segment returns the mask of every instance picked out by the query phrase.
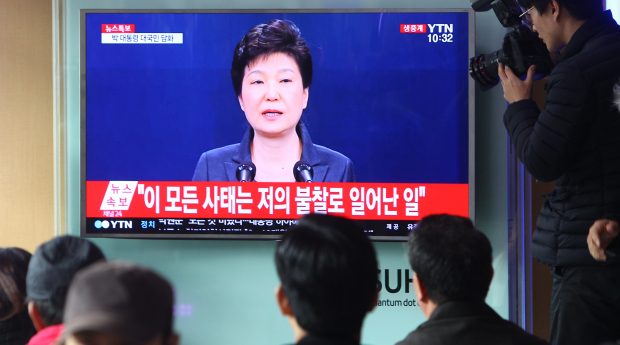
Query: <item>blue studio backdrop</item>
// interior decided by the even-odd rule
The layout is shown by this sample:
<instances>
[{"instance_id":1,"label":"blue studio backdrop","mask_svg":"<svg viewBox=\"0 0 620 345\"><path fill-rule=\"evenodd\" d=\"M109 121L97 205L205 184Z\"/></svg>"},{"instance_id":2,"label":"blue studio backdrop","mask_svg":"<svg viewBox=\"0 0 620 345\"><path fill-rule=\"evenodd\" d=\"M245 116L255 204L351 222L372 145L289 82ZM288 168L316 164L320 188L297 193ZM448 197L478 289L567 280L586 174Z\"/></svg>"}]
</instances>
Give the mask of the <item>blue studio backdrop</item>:
<instances>
[{"instance_id":1,"label":"blue studio backdrop","mask_svg":"<svg viewBox=\"0 0 620 345\"><path fill-rule=\"evenodd\" d=\"M468 65L468 15L466 11L450 12L396 11L367 13L361 12L344 12L232 13L211 11L199 13L86 13L84 54L85 92L83 96L87 180L190 180L198 158L203 151L238 142L248 126L232 87L230 68L235 45L252 26L277 18L295 22L311 49L314 71L308 106L302 118L316 143L341 152L353 160L358 182L377 182L468 183L468 120L469 102L467 69ZM183 33L183 44L102 44L102 26L107 24L132 24L136 33ZM403 32L402 25L424 24L424 33Z\"/></svg>"}]
</instances>

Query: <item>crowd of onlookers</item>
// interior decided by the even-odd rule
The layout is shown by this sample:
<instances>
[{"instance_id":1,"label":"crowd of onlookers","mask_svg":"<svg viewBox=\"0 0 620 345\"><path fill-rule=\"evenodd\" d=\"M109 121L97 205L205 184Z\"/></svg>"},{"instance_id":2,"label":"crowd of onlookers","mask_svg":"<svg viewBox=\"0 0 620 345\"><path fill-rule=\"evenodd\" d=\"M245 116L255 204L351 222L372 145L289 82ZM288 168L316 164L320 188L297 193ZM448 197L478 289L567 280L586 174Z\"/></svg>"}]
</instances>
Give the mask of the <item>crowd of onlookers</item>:
<instances>
[{"instance_id":1,"label":"crowd of onlookers","mask_svg":"<svg viewBox=\"0 0 620 345\"><path fill-rule=\"evenodd\" d=\"M147 268L125 262L106 261L105 256L98 246L89 240L71 236L60 236L44 243L37 248L33 255L20 248L0 248L0 345L39 345L70 344L115 345L162 344L173 345L177 343L177 337L172 330L174 297L171 284L163 277Z\"/></svg>"},{"instance_id":2,"label":"crowd of onlookers","mask_svg":"<svg viewBox=\"0 0 620 345\"><path fill-rule=\"evenodd\" d=\"M101 250L89 240L71 236L59 236L40 245L32 255L19 248L0 248L0 343L4 345L51 345L56 344L79 345L174 345L179 343L179 336L173 330L173 289L170 282L150 269L125 262L107 261ZM276 295L277 305L292 327L296 344L360 344L362 326L366 315L378 304L378 260L373 245L357 222L339 217L315 214L304 217L283 236L276 246L275 263L280 282ZM493 276L491 243L468 218L448 215L431 215L420 221L410 236L408 244L409 261L414 272L413 284L416 301L427 320L403 339L398 345L429 344L547 344L508 321L503 319L484 302Z\"/></svg>"},{"instance_id":3,"label":"crowd of onlookers","mask_svg":"<svg viewBox=\"0 0 620 345\"><path fill-rule=\"evenodd\" d=\"M173 329L174 294L171 283L150 269L126 262L107 261L103 252L90 240L69 236L59 236L40 245L33 254L19 248L0 248L0 345L177 345L180 339ZM283 236L276 246L275 262L280 282L275 299L281 312L290 322L297 345L323 344L336 345L360 344L362 327L366 314L376 306L378 298L377 280L378 265L375 249L359 224L349 219L319 214L305 216ZM493 276L491 244L468 218L446 215L431 215L419 222L409 238L408 254L411 267L414 273L413 286L417 304L427 319L397 345L472 344L506 345L547 344L501 317L486 304L485 299ZM587 241L589 253L597 261L604 262L617 252L606 250L616 245L620 229L616 220L600 219L590 226ZM615 89L616 105L620 111L620 84ZM610 338L608 344L620 344L618 335ZM587 339L589 334L580 334L581 339Z\"/></svg>"}]
</instances>

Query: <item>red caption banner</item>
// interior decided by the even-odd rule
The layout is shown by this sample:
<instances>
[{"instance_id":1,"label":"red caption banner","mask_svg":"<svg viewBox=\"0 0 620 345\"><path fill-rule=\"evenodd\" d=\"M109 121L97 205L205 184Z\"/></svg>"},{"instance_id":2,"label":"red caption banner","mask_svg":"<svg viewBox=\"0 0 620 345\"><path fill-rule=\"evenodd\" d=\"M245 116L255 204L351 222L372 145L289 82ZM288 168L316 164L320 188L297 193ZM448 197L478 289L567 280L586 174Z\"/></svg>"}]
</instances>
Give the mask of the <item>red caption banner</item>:
<instances>
[{"instance_id":1,"label":"red caption banner","mask_svg":"<svg viewBox=\"0 0 620 345\"><path fill-rule=\"evenodd\" d=\"M442 213L469 216L468 184L353 183L288 183L184 182L118 181L86 181L86 217L145 218L230 218L253 219L296 219L307 213L325 213L339 215L355 219L380 220L418 220L429 214Z\"/></svg>"}]
</instances>

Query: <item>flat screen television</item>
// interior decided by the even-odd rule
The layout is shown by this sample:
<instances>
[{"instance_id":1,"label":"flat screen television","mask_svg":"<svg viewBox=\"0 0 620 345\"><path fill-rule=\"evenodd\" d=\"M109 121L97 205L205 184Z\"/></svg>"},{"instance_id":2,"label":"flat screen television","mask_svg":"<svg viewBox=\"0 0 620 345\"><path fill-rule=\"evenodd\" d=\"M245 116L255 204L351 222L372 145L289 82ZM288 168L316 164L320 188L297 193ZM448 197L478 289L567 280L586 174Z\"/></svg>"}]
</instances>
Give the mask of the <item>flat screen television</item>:
<instances>
[{"instance_id":1,"label":"flat screen television","mask_svg":"<svg viewBox=\"0 0 620 345\"><path fill-rule=\"evenodd\" d=\"M473 84L468 75L468 60L473 54L473 14L467 10L329 10L286 10L83 10L81 21L81 117L82 235L96 237L265 239L277 238L303 214L314 212L334 214L360 220L370 237L377 240L403 240L423 216L434 213L473 214ZM309 139L314 143L349 158L345 178L324 178L337 169L330 163L303 162L301 172L312 182L238 182L239 174L247 173L251 162L225 161L208 163L222 174L209 175L199 160L203 152L239 143L245 153L252 132L230 78L234 48L251 27L277 19L295 23L311 52L313 72L301 121Z\"/></svg>"}]
</instances>

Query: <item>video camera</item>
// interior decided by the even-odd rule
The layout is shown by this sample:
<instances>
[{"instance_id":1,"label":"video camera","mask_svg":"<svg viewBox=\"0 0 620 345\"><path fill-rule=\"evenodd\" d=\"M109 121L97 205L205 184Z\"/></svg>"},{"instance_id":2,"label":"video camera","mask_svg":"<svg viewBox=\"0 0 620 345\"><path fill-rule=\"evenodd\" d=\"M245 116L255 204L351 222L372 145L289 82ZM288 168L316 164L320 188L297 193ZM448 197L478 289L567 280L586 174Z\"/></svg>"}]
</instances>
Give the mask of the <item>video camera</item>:
<instances>
[{"instance_id":1,"label":"video camera","mask_svg":"<svg viewBox=\"0 0 620 345\"><path fill-rule=\"evenodd\" d=\"M515 0L478 0L472 2L472 8L477 12L483 12L492 9L503 27L512 28L504 37L501 49L491 53L479 55L470 59L469 68L470 76L480 84L483 90L487 90L499 83L498 68L499 63L509 66L518 76L523 76L531 65L536 65L536 72L540 75L546 75L552 70L552 61L544 43L528 26L523 23L522 16L523 11Z\"/></svg>"}]
</instances>

